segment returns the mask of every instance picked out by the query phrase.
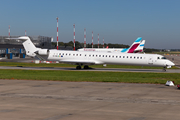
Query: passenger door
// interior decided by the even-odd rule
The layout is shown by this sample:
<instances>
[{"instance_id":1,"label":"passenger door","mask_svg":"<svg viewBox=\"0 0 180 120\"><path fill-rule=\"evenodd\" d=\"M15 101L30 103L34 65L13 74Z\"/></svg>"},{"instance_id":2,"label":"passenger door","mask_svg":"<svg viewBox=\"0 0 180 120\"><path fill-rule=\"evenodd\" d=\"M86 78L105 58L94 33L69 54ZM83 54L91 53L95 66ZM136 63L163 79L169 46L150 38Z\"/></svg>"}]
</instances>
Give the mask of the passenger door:
<instances>
[{"instance_id":1,"label":"passenger door","mask_svg":"<svg viewBox=\"0 0 180 120\"><path fill-rule=\"evenodd\" d=\"M153 57L149 57L148 63L151 64L153 64Z\"/></svg>"}]
</instances>

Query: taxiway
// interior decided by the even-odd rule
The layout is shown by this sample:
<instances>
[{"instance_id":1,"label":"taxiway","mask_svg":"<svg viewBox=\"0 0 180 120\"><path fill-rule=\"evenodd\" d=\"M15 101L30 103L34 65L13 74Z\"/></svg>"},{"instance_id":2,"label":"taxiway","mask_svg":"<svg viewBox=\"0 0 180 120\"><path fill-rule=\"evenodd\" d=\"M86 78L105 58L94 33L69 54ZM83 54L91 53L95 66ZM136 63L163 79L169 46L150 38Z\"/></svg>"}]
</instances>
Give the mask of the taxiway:
<instances>
[{"instance_id":1,"label":"taxiway","mask_svg":"<svg viewBox=\"0 0 180 120\"><path fill-rule=\"evenodd\" d=\"M3 120L69 120L111 120L109 119L118 120L168 120L170 119L175 120L179 120L180 116L179 112L180 106L179 93L180 91L175 87L170 87L163 85L145 84L111 83L104 83L82 82L66 82L44 81L18 80L0 80L0 118Z\"/></svg>"}]
</instances>

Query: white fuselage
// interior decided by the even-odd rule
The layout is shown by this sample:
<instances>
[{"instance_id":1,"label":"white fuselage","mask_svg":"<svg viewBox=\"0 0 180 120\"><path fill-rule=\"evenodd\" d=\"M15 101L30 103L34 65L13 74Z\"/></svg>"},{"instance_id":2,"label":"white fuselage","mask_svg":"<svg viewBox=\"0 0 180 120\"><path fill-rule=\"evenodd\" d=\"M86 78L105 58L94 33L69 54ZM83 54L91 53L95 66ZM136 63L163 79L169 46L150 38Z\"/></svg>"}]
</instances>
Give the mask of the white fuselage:
<instances>
[{"instance_id":1,"label":"white fuselage","mask_svg":"<svg viewBox=\"0 0 180 120\"><path fill-rule=\"evenodd\" d=\"M87 51L76 51L56 50L50 50L46 49L36 48L32 42L29 37L25 36L17 38L20 39L26 39L26 41L22 43L26 51L26 55L33 57L36 57L41 60L57 61L67 63L79 65L75 68L80 69L81 67L79 66L86 65L83 67L88 68L87 65L102 64L112 64L131 65L150 66L160 66L170 68L170 67L176 65L170 61L166 59L162 55L152 54L145 54L129 53L111 52L112 53L107 52L103 52Z\"/></svg>"},{"instance_id":2,"label":"white fuselage","mask_svg":"<svg viewBox=\"0 0 180 120\"><path fill-rule=\"evenodd\" d=\"M152 66L161 66L163 67L168 66L172 66L175 64L170 61L166 59L162 59L165 58L161 55L153 54L144 54L126 53L119 53L115 52L111 53L103 52L91 52L83 51L85 52L75 51L56 50L49 50L49 54L47 59L51 61L55 61L71 63L79 64L83 65L96 64L114 64L129 65L133 65Z\"/></svg>"},{"instance_id":3,"label":"white fuselage","mask_svg":"<svg viewBox=\"0 0 180 120\"><path fill-rule=\"evenodd\" d=\"M89 51L102 52L120 52L125 48L82 48L77 50L78 51Z\"/></svg>"}]
</instances>

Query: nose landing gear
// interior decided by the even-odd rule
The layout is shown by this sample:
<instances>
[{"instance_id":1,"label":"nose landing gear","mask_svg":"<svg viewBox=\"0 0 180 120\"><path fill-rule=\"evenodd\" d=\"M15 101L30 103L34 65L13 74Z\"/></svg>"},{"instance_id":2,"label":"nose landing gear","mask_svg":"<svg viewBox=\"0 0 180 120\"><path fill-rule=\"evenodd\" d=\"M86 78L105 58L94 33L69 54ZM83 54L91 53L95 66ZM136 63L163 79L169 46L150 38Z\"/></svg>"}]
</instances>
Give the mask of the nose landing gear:
<instances>
[{"instance_id":1,"label":"nose landing gear","mask_svg":"<svg viewBox=\"0 0 180 120\"><path fill-rule=\"evenodd\" d=\"M166 72L166 67L165 68L164 66L163 71Z\"/></svg>"}]
</instances>

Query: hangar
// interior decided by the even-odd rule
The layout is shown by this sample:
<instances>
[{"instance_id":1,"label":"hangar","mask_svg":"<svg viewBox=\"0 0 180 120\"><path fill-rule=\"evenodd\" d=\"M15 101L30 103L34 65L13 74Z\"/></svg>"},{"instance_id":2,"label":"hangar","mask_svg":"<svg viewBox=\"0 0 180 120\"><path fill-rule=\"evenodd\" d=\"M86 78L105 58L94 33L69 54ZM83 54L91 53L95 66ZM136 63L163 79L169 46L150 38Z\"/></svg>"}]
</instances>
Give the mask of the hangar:
<instances>
[{"instance_id":1,"label":"hangar","mask_svg":"<svg viewBox=\"0 0 180 120\"><path fill-rule=\"evenodd\" d=\"M10 38L17 38L21 36L0 36L0 58L4 58L13 59L11 58L16 57L25 58L25 52L24 48L22 44L25 40L11 39L7 39ZM53 39L52 37L40 36L29 36L36 47L45 48L49 49L52 48L51 42Z\"/></svg>"}]
</instances>

